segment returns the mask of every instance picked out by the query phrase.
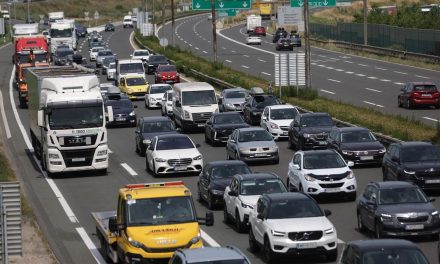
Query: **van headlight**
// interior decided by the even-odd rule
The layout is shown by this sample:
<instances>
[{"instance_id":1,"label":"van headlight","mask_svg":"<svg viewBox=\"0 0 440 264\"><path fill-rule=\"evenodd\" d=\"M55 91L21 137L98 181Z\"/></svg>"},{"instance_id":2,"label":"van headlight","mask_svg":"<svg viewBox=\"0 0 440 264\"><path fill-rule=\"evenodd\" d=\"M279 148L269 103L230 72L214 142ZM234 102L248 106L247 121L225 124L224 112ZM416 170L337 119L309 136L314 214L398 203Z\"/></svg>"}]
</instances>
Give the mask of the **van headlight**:
<instances>
[{"instance_id":1,"label":"van headlight","mask_svg":"<svg viewBox=\"0 0 440 264\"><path fill-rule=\"evenodd\" d=\"M148 139L144 139L142 142L144 143L142 144L150 144L151 142L152 141Z\"/></svg>"},{"instance_id":2,"label":"van headlight","mask_svg":"<svg viewBox=\"0 0 440 264\"><path fill-rule=\"evenodd\" d=\"M48 156L49 159L59 159L60 158L58 154L53 154L49 153Z\"/></svg>"},{"instance_id":3,"label":"van headlight","mask_svg":"<svg viewBox=\"0 0 440 264\"><path fill-rule=\"evenodd\" d=\"M135 111L133 111L129 113L129 116L135 116L136 115Z\"/></svg>"},{"instance_id":4,"label":"van headlight","mask_svg":"<svg viewBox=\"0 0 440 264\"><path fill-rule=\"evenodd\" d=\"M167 160L162 158L156 157L155 160L157 162L166 162Z\"/></svg>"},{"instance_id":5,"label":"van headlight","mask_svg":"<svg viewBox=\"0 0 440 264\"><path fill-rule=\"evenodd\" d=\"M346 178L349 179L353 179L354 177L354 175L352 171L351 170Z\"/></svg>"},{"instance_id":6,"label":"van headlight","mask_svg":"<svg viewBox=\"0 0 440 264\"><path fill-rule=\"evenodd\" d=\"M128 237L128 240L129 242L133 247L140 248L144 245L143 244L135 240L130 237Z\"/></svg>"},{"instance_id":7,"label":"van headlight","mask_svg":"<svg viewBox=\"0 0 440 264\"><path fill-rule=\"evenodd\" d=\"M107 150L101 150L97 152L97 156L100 156L107 155Z\"/></svg>"},{"instance_id":8,"label":"van headlight","mask_svg":"<svg viewBox=\"0 0 440 264\"><path fill-rule=\"evenodd\" d=\"M271 230L272 235L276 237L284 237L286 234L286 232L282 232L273 230Z\"/></svg>"},{"instance_id":9,"label":"van headlight","mask_svg":"<svg viewBox=\"0 0 440 264\"><path fill-rule=\"evenodd\" d=\"M279 127L276 123L270 122L270 127L273 129L279 129Z\"/></svg>"}]
</instances>

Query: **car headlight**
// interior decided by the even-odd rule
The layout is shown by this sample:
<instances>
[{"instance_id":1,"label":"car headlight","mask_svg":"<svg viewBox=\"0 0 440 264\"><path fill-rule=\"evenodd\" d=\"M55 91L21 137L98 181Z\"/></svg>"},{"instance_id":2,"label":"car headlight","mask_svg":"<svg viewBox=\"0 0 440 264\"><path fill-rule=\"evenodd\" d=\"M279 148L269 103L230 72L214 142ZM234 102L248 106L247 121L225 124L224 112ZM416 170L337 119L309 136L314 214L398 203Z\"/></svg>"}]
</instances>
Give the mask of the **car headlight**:
<instances>
[{"instance_id":1,"label":"car headlight","mask_svg":"<svg viewBox=\"0 0 440 264\"><path fill-rule=\"evenodd\" d=\"M131 88L127 88L127 92L131 93L132 91L132 89Z\"/></svg>"},{"instance_id":2,"label":"car headlight","mask_svg":"<svg viewBox=\"0 0 440 264\"><path fill-rule=\"evenodd\" d=\"M128 237L128 240L129 242L133 247L140 248L144 245L143 244L137 241L132 239L131 237Z\"/></svg>"},{"instance_id":3,"label":"car headlight","mask_svg":"<svg viewBox=\"0 0 440 264\"><path fill-rule=\"evenodd\" d=\"M227 107L234 108L234 105L230 103L226 103L226 105Z\"/></svg>"},{"instance_id":4,"label":"car headlight","mask_svg":"<svg viewBox=\"0 0 440 264\"><path fill-rule=\"evenodd\" d=\"M270 127L273 129L279 129L279 126L277 124L270 122Z\"/></svg>"},{"instance_id":5,"label":"car headlight","mask_svg":"<svg viewBox=\"0 0 440 264\"><path fill-rule=\"evenodd\" d=\"M211 190L212 194L222 196L224 193L224 191L216 190L212 190L212 192Z\"/></svg>"},{"instance_id":6,"label":"car headlight","mask_svg":"<svg viewBox=\"0 0 440 264\"><path fill-rule=\"evenodd\" d=\"M133 111L129 113L129 116L135 116L136 115L135 111Z\"/></svg>"},{"instance_id":7,"label":"car headlight","mask_svg":"<svg viewBox=\"0 0 440 264\"><path fill-rule=\"evenodd\" d=\"M144 143L142 144L150 144L151 142L152 141L148 139L144 139L142 142Z\"/></svg>"},{"instance_id":8,"label":"car headlight","mask_svg":"<svg viewBox=\"0 0 440 264\"><path fill-rule=\"evenodd\" d=\"M272 235L276 237L284 237L286 234L286 232L282 232L273 230L271 230Z\"/></svg>"},{"instance_id":9,"label":"car headlight","mask_svg":"<svg viewBox=\"0 0 440 264\"><path fill-rule=\"evenodd\" d=\"M383 213L381 215L381 220L384 221L390 221L392 219L392 215L391 214L387 214Z\"/></svg>"},{"instance_id":10,"label":"car headlight","mask_svg":"<svg viewBox=\"0 0 440 264\"><path fill-rule=\"evenodd\" d=\"M59 159L59 155L57 154L53 154L49 153L48 156L49 159Z\"/></svg>"},{"instance_id":11,"label":"car headlight","mask_svg":"<svg viewBox=\"0 0 440 264\"><path fill-rule=\"evenodd\" d=\"M386 152L386 148L384 148L378 151L380 152L378 153L382 154Z\"/></svg>"},{"instance_id":12,"label":"car headlight","mask_svg":"<svg viewBox=\"0 0 440 264\"><path fill-rule=\"evenodd\" d=\"M197 156L192 159L194 160L201 160L202 159L202 155L197 155Z\"/></svg>"},{"instance_id":13,"label":"car headlight","mask_svg":"<svg viewBox=\"0 0 440 264\"><path fill-rule=\"evenodd\" d=\"M331 228L324 230L325 235L326 234L330 234L334 233L335 229L334 231L334 227L331 227Z\"/></svg>"},{"instance_id":14,"label":"car headlight","mask_svg":"<svg viewBox=\"0 0 440 264\"><path fill-rule=\"evenodd\" d=\"M414 175L415 173L415 171L410 169L405 169L403 170L405 174Z\"/></svg>"},{"instance_id":15,"label":"car headlight","mask_svg":"<svg viewBox=\"0 0 440 264\"><path fill-rule=\"evenodd\" d=\"M201 237L200 232L199 234L191 239L190 242L191 245L194 244L198 243L201 239Z\"/></svg>"},{"instance_id":16,"label":"car headlight","mask_svg":"<svg viewBox=\"0 0 440 264\"><path fill-rule=\"evenodd\" d=\"M309 138L311 135L312 134L304 133L303 136L305 138Z\"/></svg>"},{"instance_id":17,"label":"car headlight","mask_svg":"<svg viewBox=\"0 0 440 264\"><path fill-rule=\"evenodd\" d=\"M307 174L306 173L305 178L307 181L314 181L317 180L313 177Z\"/></svg>"},{"instance_id":18,"label":"car headlight","mask_svg":"<svg viewBox=\"0 0 440 264\"><path fill-rule=\"evenodd\" d=\"M100 156L107 155L107 150L101 150L97 152L97 156Z\"/></svg>"},{"instance_id":19,"label":"car headlight","mask_svg":"<svg viewBox=\"0 0 440 264\"><path fill-rule=\"evenodd\" d=\"M351 170L346 178L349 179L353 179L354 177L354 175L352 171Z\"/></svg>"},{"instance_id":20,"label":"car headlight","mask_svg":"<svg viewBox=\"0 0 440 264\"><path fill-rule=\"evenodd\" d=\"M354 153L350 151L344 150L342 150L342 153L345 155L353 155Z\"/></svg>"},{"instance_id":21,"label":"car headlight","mask_svg":"<svg viewBox=\"0 0 440 264\"><path fill-rule=\"evenodd\" d=\"M240 153L241 152L245 152L250 151L246 148L241 148L243 147L239 148Z\"/></svg>"},{"instance_id":22,"label":"car headlight","mask_svg":"<svg viewBox=\"0 0 440 264\"><path fill-rule=\"evenodd\" d=\"M278 146L274 146L269 148L271 149L269 150L276 151L278 150Z\"/></svg>"},{"instance_id":23,"label":"car headlight","mask_svg":"<svg viewBox=\"0 0 440 264\"><path fill-rule=\"evenodd\" d=\"M433 216L439 216L439 212L437 211L435 211L430 214Z\"/></svg>"},{"instance_id":24,"label":"car headlight","mask_svg":"<svg viewBox=\"0 0 440 264\"><path fill-rule=\"evenodd\" d=\"M247 208L254 209L254 206L250 204L242 202L241 201L241 205L243 208Z\"/></svg>"},{"instance_id":25,"label":"car headlight","mask_svg":"<svg viewBox=\"0 0 440 264\"><path fill-rule=\"evenodd\" d=\"M190 119L190 115L188 111L184 110L184 119Z\"/></svg>"},{"instance_id":26,"label":"car headlight","mask_svg":"<svg viewBox=\"0 0 440 264\"><path fill-rule=\"evenodd\" d=\"M151 102L152 100L153 102L157 100L156 99L151 97L149 98Z\"/></svg>"},{"instance_id":27,"label":"car headlight","mask_svg":"<svg viewBox=\"0 0 440 264\"><path fill-rule=\"evenodd\" d=\"M168 106L172 106L172 102L167 102L166 105Z\"/></svg>"},{"instance_id":28,"label":"car headlight","mask_svg":"<svg viewBox=\"0 0 440 264\"><path fill-rule=\"evenodd\" d=\"M156 157L155 160L157 162L166 162L167 160L162 158Z\"/></svg>"}]
</instances>

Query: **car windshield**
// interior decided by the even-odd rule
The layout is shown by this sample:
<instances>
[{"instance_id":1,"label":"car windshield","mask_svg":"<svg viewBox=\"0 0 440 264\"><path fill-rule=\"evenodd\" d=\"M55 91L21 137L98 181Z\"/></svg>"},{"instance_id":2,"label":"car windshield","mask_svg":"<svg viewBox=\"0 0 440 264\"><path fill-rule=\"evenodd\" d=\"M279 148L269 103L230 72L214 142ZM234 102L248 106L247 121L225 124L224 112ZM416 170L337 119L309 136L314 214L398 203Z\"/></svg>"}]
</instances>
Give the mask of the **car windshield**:
<instances>
[{"instance_id":1,"label":"car windshield","mask_svg":"<svg viewBox=\"0 0 440 264\"><path fill-rule=\"evenodd\" d=\"M274 120L279 120L294 119L297 113L295 109L293 108L288 108L284 109L272 109L270 113L270 118Z\"/></svg>"},{"instance_id":2,"label":"car windshield","mask_svg":"<svg viewBox=\"0 0 440 264\"><path fill-rule=\"evenodd\" d=\"M109 69L116 69L116 64L114 63L110 63L109 65Z\"/></svg>"},{"instance_id":3,"label":"car windshield","mask_svg":"<svg viewBox=\"0 0 440 264\"><path fill-rule=\"evenodd\" d=\"M168 65L164 66L160 66L160 69L159 67L158 71L163 72L173 72L177 71L176 67L173 65Z\"/></svg>"},{"instance_id":4,"label":"car windshield","mask_svg":"<svg viewBox=\"0 0 440 264\"><path fill-rule=\"evenodd\" d=\"M232 178L234 175L239 174L247 174L251 173L250 168L249 170L248 166L242 164L238 165L232 165L228 165L216 166L211 168L210 174L212 178L217 179L225 179Z\"/></svg>"},{"instance_id":5,"label":"car windshield","mask_svg":"<svg viewBox=\"0 0 440 264\"><path fill-rule=\"evenodd\" d=\"M103 112L102 105L95 105L97 106L81 107L59 108L51 108L48 117L49 125L51 129L69 129L84 128L102 126L103 124Z\"/></svg>"},{"instance_id":6,"label":"car windshield","mask_svg":"<svg viewBox=\"0 0 440 264\"><path fill-rule=\"evenodd\" d=\"M339 168L346 167L345 161L336 153L312 153L314 154L310 154L304 155L303 159L303 165L304 169L308 169L313 170L318 169L322 169Z\"/></svg>"},{"instance_id":7,"label":"car windshield","mask_svg":"<svg viewBox=\"0 0 440 264\"><path fill-rule=\"evenodd\" d=\"M278 193L285 192L287 191L284 185L280 179L276 179L270 178L272 179L257 179L245 180L241 182L240 187L240 195L261 195L267 193Z\"/></svg>"},{"instance_id":8,"label":"car windshield","mask_svg":"<svg viewBox=\"0 0 440 264\"><path fill-rule=\"evenodd\" d=\"M377 141L373 134L371 132L367 131L352 131L348 132L345 132L341 133L341 142L344 143L354 143L369 142L373 142Z\"/></svg>"},{"instance_id":9,"label":"car windshield","mask_svg":"<svg viewBox=\"0 0 440 264\"><path fill-rule=\"evenodd\" d=\"M130 199L126 201L127 211L127 222L128 226L137 226L160 225L194 222L197 221L194 207L190 196L183 196L179 197L166 197L143 199Z\"/></svg>"},{"instance_id":10,"label":"car windshield","mask_svg":"<svg viewBox=\"0 0 440 264\"><path fill-rule=\"evenodd\" d=\"M243 91L229 91L231 92L226 92L225 94L225 98L245 98L247 94L247 93Z\"/></svg>"},{"instance_id":11,"label":"car windshield","mask_svg":"<svg viewBox=\"0 0 440 264\"><path fill-rule=\"evenodd\" d=\"M418 264L429 264L426 258L420 250L414 249L410 249L406 248L402 249L397 248L395 249L382 249L375 251L368 251L363 254L362 263L375 264L407 264L411 263Z\"/></svg>"},{"instance_id":12,"label":"car windshield","mask_svg":"<svg viewBox=\"0 0 440 264\"><path fill-rule=\"evenodd\" d=\"M156 122L144 122L143 125L142 129L142 133L152 133L165 132L174 131L175 130L173 122L169 121L158 121Z\"/></svg>"},{"instance_id":13,"label":"car windshield","mask_svg":"<svg viewBox=\"0 0 440 264\"><path fill-rule=\"evenodd\" d=\"M123 100L108 100L105 105L112 106L113 109L128 108L133 108L133 104L132 104L131 100L125 99L121 99Z\"/></svg>"},{"instance_id":14,"label":"car windshield","mask_svg":"<svg viewBox=\"0 0 440 264\"><path fill-rule=\"evenodd\" d=\"M240 114L235 115L235 114L233 115L219 115L214 118L214 123L217 124L240 124L244 123L244 119L242 118Z\"/></svg>"},{"instance_id":15,"label":"car windshield","mask_svg":"<svg viewBox=\"0 0 440 264\"><path fill-rule=\"evenodd\" d=\"M91 52L94 53L100 53L98 52L102 50L105 48L101 47L95 47L91 49Z\"/></svg>"},{"instance_id":16,"label":"car windshield","mask_svg":"<svg viewBox=\"0 0 440 264\"><path fill-rule=\"evenodd\" d=\"M52 29L50 30L50 34L51 38L63 38L72 37L72 32L73 32L71 28L67 28L69 29L58 30L60 29Z\"/></svg>"},{"instance_id":17,"label":"car windshield","mask_svg":"<svg viewBox=\"0 0 440 264\"><path fill-rule=\"evenodd\" d=\"M384 189L380 190L379 195L379 204L391 204L412 203L427 203L428 199L420 189L416 188L394 188L392 189Z\"/></svg>"},{"instance_id":18,"label":"car windshield","mask_svg":"<svg viewBox=\"0 0 440 264\"><path fill-rule=\"evenodd\" d=\"M415 85L414 87L414 91L437 91L437 89L435 85L430 85L426 84L428 85Z\"/></svg>"},{"instance_id":19,"label":"car windshield","mask_svg":"<svg viewBox=\"0 0 440 264\"><path fill-rule=\"evenodd\" d=\"M98 56L109 56L114 54L110 51L99 51L98 54Z\"/></svg>"},{"instance_id":20,"label":"car windshield","mask_svg":"<svg viewBox=\"0 0 440 264\"><path fill-rule=\"evenodd\" d=\"M162 61L168 63L168 62L165 56L150 56L148 61L151 62L160 62Z\"/></svg>"},{"instance_id":21,"label":"car windshield","mask_svg":"<svg viewBox=\"0 0 440 264\"><path fill-rule=\"evenodd\" d=\"M307 199L285 199L287 200L275 201L270 205L268 212L267 219L279 219L298 218L321 217L324 215L318 205L314 201Z\"/></svg>"},{"instance_id":22,"label":"car windshield","mask_svg":"<svg viewBox=\"0 0 440 264\"><path fill-rule=\"evenodd\" d=\"M147 51L135 51L134 54L134 56L148 56L149 54L149 52Z\"/></svg>"},{"instance_id":23,"label":"car windshield","mask_svg":"<svg viewBox=\"0 0 440 264\"><path fill-rule=\"evenodd\" d=\"M326 126L334 126L333 120L328 116L310 116L306 117L303 117L301 120L301 126L303 127L307 127Z\"/></svg>"},{"instance_id":24,"label":"car windshield","mask_svg":"<svg viewBox=\"0 0 440 264\"><path fill-rule=\"evenodd\" d=\"M127 78L126 80L126 84L127 86L131 86L146 85L146 82L144 78L143 77L140 77L136 78Z\"/></svg>"},{"instance_id":25,"label":"car windshield","mask_svg":"<svg viewBox=\"0 0 440 264\"><path fill-rule=\"evenodd\" d=\"M64 49L62 50L57 50L56 53L57 57L61 58L66 57L69 55L73 55L74 53L74 51L69 49L64 50Z\"/></svg>"},{"instance_id":26,"label":"car windshield","mask_svg":"<svg viewBox=\"0 0 440 264\"><path fill-rule=\"evenodd\" d=\"M141 63L123 63L121 64L120 65L120 72L121 74L134 73L143 73L144 71L143 64Z\"/></svg>"},{"instance_id":27,"label":"car windshield","mask_svg":"<svg viewBox=\"0 0 440 264\"><path fill-rule=\"evenodd\" d=\"M438 147L434 146L420 146L416 147L411 147L403 148L405 149L401 152L402 158L402 162L420 162L435 161L439 161L440 159L440 150Z\"/></svg>"},{"instance_id":28,"label":"car windshield","mask_svg":"<svg viewBox=\"0 0 440 264\"><path fill-rule=\"evenodd\" d=\"M169 85L156 85L158 86L153 85L152 87L151 85L150 92L148 93L153 94L161 94L166 92L167 91L172 90L172 87Z\"/></svg>"},{"instance_id":29,"label":"car windshield","mask_svg":"<svg viewBox=\"0 0 440 264\"><path fill-rule=\"evenodd\" d=\"M264 141L273 141L273 139L271 135L265 130L253 130L249 131L240 131L238 139L239 142L245 142Z\"/></svg>"},{"instance_id":30,"label":"car windshield","mask_svg":"<svg viewBox=\"0 0 440 264\"><path fill-rule=\"evenodd\" d=\"M187 137L170 137L166 138L160 138L157 143L156 148L156 150L165 150L184 149L190 149L195 148L195 147L191 140Z\"/></svg>"},{"instance_id":31,"label":"car windshield","mask_svg":"<svg viewBox=\"0 0 440 264\"><path fill-rule=\"evenodd\" d=\"M188 91L182 92L182 105L193 105L197 106L202 105L210 105L217 104L216 98L214 90L202 90L200 91Z\"/></svg>"},{"instance_id":32,"label":"car windshield","mask_svg":"<svg viewBox=\"0 0 440 264\"><path fill-rule=\"evenodd\" d=\"M272 96L254 96L255 100L253 102L253 106L259 108L263 108L267 106L274 105L278 105L279 103L279 102L276 97Z\"/></svg>"}]
</instances>

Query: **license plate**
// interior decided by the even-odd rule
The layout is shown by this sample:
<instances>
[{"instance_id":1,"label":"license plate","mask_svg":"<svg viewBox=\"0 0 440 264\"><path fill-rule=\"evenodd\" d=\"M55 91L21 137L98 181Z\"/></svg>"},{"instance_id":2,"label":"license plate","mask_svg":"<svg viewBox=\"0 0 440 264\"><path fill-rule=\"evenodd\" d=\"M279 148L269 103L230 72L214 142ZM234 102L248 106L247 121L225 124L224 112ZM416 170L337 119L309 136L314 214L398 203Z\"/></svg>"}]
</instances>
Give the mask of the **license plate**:
<instances>
[{"instance_id":1,"label":"license plate","mask_svg":"<svg viewBox=\"0 0 440 264\"><path fill-rule=\"evenodd\" d=\"M206 125L204 124L198 124L198 127L204 127Z\"/></svg>"},{"instance_id":2,"label":"license plate","mask_svg":"<svg viewBox=\"0 0 440 264\"><path fill-rule=\"evenodd\" d=\"M126 118L115 118L115 121L126 121Z\"/></svg>"},{"instance_id":3,"label":"license plate","mask_svg":"<svg viewBox=\"0 0 440 264\"><path fill-rule=\"evenodd\" d=\"M283 132L283 135L288 135L288 132Z\"/></svg>"},{"instance_id":4,"label":"license plate","mask_svg":"<svg viewBox=\"0 0 440 264\"><path fill-rule=\"evenodd\" d=\"M406 225L405 228L407 230L419 230L424 229L424 225L423 224L420 224L416 225Z\"/></svg>"},{"instance_id":5,"label":"license plate","mask_svg":"<svg viewBox=\"0 0 440 264\"><path fill-rule=\"evenodd\" d=\"M85 161L85 160L84 156L83 158L72 158L72 162L80 162Z\"/></svg>"},{"instance_id":6,"label":"license plate","mask_svg":"<svg viewBox=\"0 0 440 264\"><path fill-rule=\"evenodd\" d=\"M361 155L360 160L373 160L374 157L372 156L362 156Z\"/></svg>"},{"instance_id":7,"label":"license plate","mask_svg":"<svg viewBox=\"0 0 440 264\"><path fill-rule=\"evenodd\" d=\"M340 188L327 188L326 187L325 192L330 193L340 192Z\"/></svg>"},{"instance_id":8,"label":"license plate","mask_svg":"<svg viewBox=\"0 0 440 264\"><path fill-rule=\"evenodd\" d=\"M254 155L257 157L263 157L268 155L263 153L262 153L258 153Z\"/></svg>"},{"instance_id":9,"label":"license plate","mask_svg":"<svg viewBox=\"0 0 440 264\"><path fill-rule=\"evenodd\" d=\"M187 167L183 166L178 166L173 168L175 169L173 170L178 171L182 171L187 170Z\"/></svg>"},{"instance_id":10,"label":"license plate","mask_svg":"<svg viewBox=\"0 0 440 264\"><path fill-rule=\"evenodd\" d=\"M422 94L422 97L430 97L432 95L430 94Z\"/></svg>"},{"instance_id":11,"label":"license plate","mask_svg":"<svg viewBox=\"0 0 440 264\"><path fill-rule=\"evenodd\" d=\"M440 179L432 179L430 180L425 180L425 183L430 184L436 183L440 183Z\"/></svg>"},{"instance_id":12,"label":"license plate","mask_svg":"<svg viewBox=\"0 0 440 264\"><path fill-rule=\"evenodd\" d=\"M313 243L300 243L296 245L296 248L299 249L316 248L317 247L317 243L315 242L311 242Z\"/></svg>"},{"instance_id":13,"label":"license plate","mask_svg":"<svg viewBox=\"0 0 440 264\"><path fill-rule=\"evenodd\" d=\"M321 141L320 140L319 145L327 145L327 142L325 141Z\"/></svg>"}]
</instances>

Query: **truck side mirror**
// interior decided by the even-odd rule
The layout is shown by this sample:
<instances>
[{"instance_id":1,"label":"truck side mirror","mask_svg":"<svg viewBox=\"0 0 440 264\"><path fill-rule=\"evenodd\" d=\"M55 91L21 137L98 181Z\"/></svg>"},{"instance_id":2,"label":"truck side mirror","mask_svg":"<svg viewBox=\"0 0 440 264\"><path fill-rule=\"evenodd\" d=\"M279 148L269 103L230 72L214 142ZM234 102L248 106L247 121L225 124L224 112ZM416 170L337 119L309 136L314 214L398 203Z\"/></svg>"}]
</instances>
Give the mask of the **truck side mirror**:
<instances>
[{"instance_id":1,"label":"truck side mirror","mask_svg":"<svg viewBox=\"0 0 440 264\"><path fill-rule=\"evenodd\" d=\"M176 100L175 103L176 108L177 107L181 107L181 105L180 101Z\"/></svg>"},{"instance_id":2,"label":"truck side mirror","mask_svg":"<svg viewBox=\"0 0 440 264\"><path fill-rule=\"evenodd\" d=\"M109 231L113 233L118 231L117 223L117 219L116 216L113 216L109 218Z\"/></svg>"},{"instance_id":3,"label":"truck side mirror","mask_svg":"<svg viewBox=\"0 0 440 264\"><path fill-rule=\"evenodd\" d=\"M37 123L39 127L43 127L44 125L44 110L39 110L38 112Z\"/></svg>"},{"instance_id":4,"label":"truck side mirror","mask_svg":"<svg viewBox=\"0 0 440 264\"><path fill-rule=\"evenodd\" d=\"M214 222L214 216L212 212L207 212L205 218L206 216L205 225L208 226L213 226Z\"/></svg>"},{"instance_id":5,"label":"truck side mirror","mask_svg":"<svg viewBox=\"0 0 440 264\"><path fill-rule=\"evenodd\" d=\"M112 106L107 106L108 120L108 122L113 122L114 120L113 115L113 111Z\"/></svg>"}]
</instances>

